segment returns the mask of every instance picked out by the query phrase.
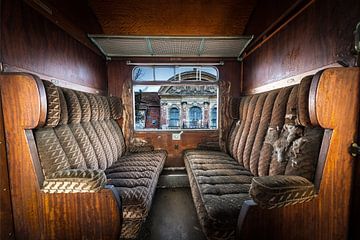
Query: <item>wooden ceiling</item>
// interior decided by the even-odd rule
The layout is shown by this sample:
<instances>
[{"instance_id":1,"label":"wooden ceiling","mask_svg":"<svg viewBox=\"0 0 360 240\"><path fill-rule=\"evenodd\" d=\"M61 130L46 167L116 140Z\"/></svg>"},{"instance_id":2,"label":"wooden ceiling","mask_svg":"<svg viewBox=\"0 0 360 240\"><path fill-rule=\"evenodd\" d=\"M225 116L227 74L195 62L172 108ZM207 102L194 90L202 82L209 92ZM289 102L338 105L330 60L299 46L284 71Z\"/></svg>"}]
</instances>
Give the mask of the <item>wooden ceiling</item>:
<instances>
[{"instance_id":1,"label":"wooden ceiling","mask_svg":"<svg viewBox=\"0 0 360 240\"><path fill-rule=\"evenodd\" d=\"M242 35L251 14L256 4L257 0L124 0L120 1L116 0L89 0L89 4L96 16L102 28L105 35L148 35L152 36L156 35L187 36L227 36Z\"/></svg>"}]
</instances>

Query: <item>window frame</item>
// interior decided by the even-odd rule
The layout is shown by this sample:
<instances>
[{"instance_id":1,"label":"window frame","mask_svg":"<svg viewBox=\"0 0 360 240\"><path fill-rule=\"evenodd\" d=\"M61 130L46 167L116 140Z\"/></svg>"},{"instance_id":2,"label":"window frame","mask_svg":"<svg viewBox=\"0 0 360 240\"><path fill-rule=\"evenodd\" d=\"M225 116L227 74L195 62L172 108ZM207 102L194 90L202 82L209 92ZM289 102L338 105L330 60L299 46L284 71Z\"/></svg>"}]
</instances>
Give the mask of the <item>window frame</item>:
<instances>
[{"instance_id":1,"label":"window frame","mask_svg":"<svg viewBox=\"0 0 360 240\"><path fill-rule=\"evenodd\" d=\"M139 67L154 67L154 68L158 67L162 68L171 67L183 67L180 65L163 65L159 66L155 65L141 65L137 66L134 66L132 70L131 83L132 81L132 96L133 124L133 130L136 132L168 132L191 131L207 131L205 132L212 131L219 131L219 116L220 94L220 75L219 69L215 66L203 65L205 66L199 65L194 65L189 67L211 67L215 69L217 73L216 80L212 81L192 80L187 82L185 81L171 81L173 82L165 81L159 81L153 80L149 81L137 80L133 79L134 70ZM212 85L216 86L217 90L216 97L216 101L214 105L217 109L216 122L216 128L211 128L211 111L212 107L208 106L209 116L209 128L182 128L182 126L179 128L170 129L172 128L165 129L157 128L158 129L151 128L137 129L136 125L135 92L135 86L143 87L150 86L190 86L207 86ZM181 115L179 110L179 112L179 122Z\"/></svg>"}]
</instances>

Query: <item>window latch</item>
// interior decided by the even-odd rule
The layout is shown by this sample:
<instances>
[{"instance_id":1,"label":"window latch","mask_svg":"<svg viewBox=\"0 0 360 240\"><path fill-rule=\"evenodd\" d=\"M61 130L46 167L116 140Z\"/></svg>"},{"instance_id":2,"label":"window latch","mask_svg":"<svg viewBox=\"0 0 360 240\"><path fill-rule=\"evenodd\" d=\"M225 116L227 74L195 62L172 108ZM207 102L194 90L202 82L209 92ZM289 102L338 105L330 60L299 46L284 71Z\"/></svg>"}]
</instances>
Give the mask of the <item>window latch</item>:
<instances>
[{"instance_id":1,"label":"window latch","mask_svg":"<svg viewBox=\"0 0 360 240\"><path fill-rule=\"evenodd\" d=\"M360 155L360 146L356 143L352 143L349 149L350 154L354 157L356 157Z\"/></svg>"}]
</instances>

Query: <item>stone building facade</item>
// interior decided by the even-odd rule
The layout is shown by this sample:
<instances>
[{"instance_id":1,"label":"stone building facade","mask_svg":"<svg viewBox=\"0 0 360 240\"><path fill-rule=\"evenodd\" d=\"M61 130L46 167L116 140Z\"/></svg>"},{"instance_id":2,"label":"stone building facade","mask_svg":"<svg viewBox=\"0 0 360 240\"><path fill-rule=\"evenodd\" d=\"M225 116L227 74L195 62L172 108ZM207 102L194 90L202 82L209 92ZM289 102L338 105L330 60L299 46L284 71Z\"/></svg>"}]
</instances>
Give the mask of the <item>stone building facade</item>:
<instances>
[{"instance_id":1,"label":"stone building facade","mask_svg":"<svg viewBox=\"0 0 360 240\"><path fill-rule=\"evenodd\" d=\"M160 120L160 129L202 129L217 128L217 86L206 85L204 86L172 86L160 88L159 92L161 113Z\"/></svg>"}]
</instances>

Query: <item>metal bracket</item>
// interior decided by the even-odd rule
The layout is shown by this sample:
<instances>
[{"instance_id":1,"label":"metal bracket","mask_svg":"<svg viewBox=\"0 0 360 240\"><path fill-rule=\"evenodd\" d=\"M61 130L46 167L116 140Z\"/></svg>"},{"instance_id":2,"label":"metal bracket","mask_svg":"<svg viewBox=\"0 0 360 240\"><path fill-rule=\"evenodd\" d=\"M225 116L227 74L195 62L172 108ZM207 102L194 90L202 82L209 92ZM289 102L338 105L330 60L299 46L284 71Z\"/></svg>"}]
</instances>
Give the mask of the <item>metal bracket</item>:
<instances>
[{"instance_id":1,"label":"metal bracket","mask_svg":"<svg viewBox=\"0 0 360 240\"><path fill-rule=\"evenodd\" d=\"M350 154L354 157L356 157L360 155L360 146L356 143L352 143L349 149Z\"/></svg>"}]
</instances>

